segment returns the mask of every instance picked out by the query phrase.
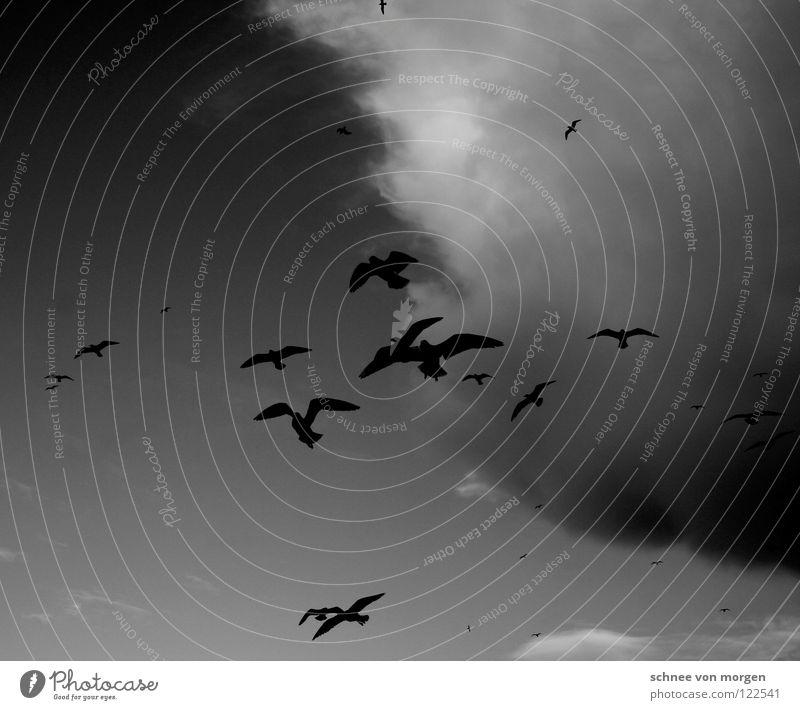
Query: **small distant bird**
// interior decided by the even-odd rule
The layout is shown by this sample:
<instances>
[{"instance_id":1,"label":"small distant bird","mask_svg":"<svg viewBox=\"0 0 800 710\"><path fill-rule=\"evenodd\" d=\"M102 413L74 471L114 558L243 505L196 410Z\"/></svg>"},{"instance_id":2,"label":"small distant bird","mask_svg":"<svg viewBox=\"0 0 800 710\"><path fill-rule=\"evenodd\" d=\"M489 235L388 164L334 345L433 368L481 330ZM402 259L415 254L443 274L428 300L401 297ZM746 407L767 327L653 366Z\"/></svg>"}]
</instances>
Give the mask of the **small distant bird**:
<instances>
[{"instance_id":1,"label":"small distant bird","mask_svg":"<svg viewBox=\"0 0 800 710\"><path fill-rule=\"evenodd\" d=\"M72 377L67 375L62 375L52 374L54 375L49 375L44 378L45 379L54 379L58 381L59 383L63 380L67 380L74 381Z\"/></svg>"},{"instance_id":2,"label":"small distant bird","mask_svg":"<svg viewBox=\"0 0 800 710\"><path fill-rule=\"evenodd\" d=\"M343 135L352 135L351 131L348 130L346 126L342 126L342 127L337 128L337 133Z\"/></svg>"},{"instance_id":3,"label":"small distant bird","mask_svg":"<svg viewBox=\"0 0 800 710\"><path fill-rule=\"evenodd\" d=\"M359 406L340 400L325 398L315 398L310 401L305 415L293 411L289 405L283 402L274 404L268 407L255 417L254 422L286 415L290 416L292 420L292 429L297 433L299 440L310 448L323 436L315 432L311 428L316 417L323 409L330 411L352 411L360 409Z\"/></svg>"},{"instance_id":4,"label":"small distant bird","mask_svg":"<svg viewBox=\"0 0 800 710\"><path fill-rule=\"evenodd\" d=\"M512 422L516 416L526 407L531 404L535 404L535 406L540 407L543 402L541 394L547 386L556 382L556 380L537 384L534 388L532 392L524 396L522 400L517 404L512 414L511 418Z\"/></svg>"},{"instance_id":5,"label":"small distant bird","mask_svg":"<svg viewBox=\"0 0 800 710\"><path fill-rule=\"evenodd\" d=\"M276 351L271 349L266 353L257 353L242 364L239 368L246 368L263 363L272 363L276 369L283 370L286 366L281 360L291 356L303 353L311 352L311 349L297 346L286 346Z\"/></svg>"},{"instance_id":6,"label":"small distant bird","mask_svg":"<svg viewBox=\"0 0 800 710\"><path fill-rule=\"evenodd\" d=\"M730 611L730 608L721 608L720 611L722 613L726 613Z\"/></svg>"},{"instance_id":7,"label":"small distant bird","mask_svg":"<svg viewBox=\"0 0 800 710\"><path fill-rule=\"evenodd\" d=\"M519 559L523 559L527 557L528 553L523 553L519 558Z\"/></svg>"},{"instance_id":8,"label":"small distant bird","mask_svg":"<svg viewBox=\"0 0 800 710\"><path fill-rule=\"evenodd\" d=\"M572 122L568 127L565 133L565 140L567 140L571 132L572 133L577 133L576 127L577 125L581 120L582 119L577 119Z\"/></svg>"},{"instance_id":9,"label":"small distant bird","mask_svg":"<svg viewBox=\"0 0 800 710\"><path fill-rule=\"evenodd\" d=\"M346 621L351 622L355 622L362 626L369 620L369 616L358 613L366 607L382 597L384 593L379 594L362 598L358 600L346 611L338 607L315 609L309 609L300 620L299 625L303 624L309 616L314 616L315 620L324 621L320 626L311 640L315 640L320 636L328 632L339 624ZM331 614L332 618L326 618Z\"/></svg>"},{"instance_id":10,"label":"small distant bird","mask_svg":"<svg viewBox=\"0 0 800 710\"><path fill-rule=\"evenodd\" d=\"M487 378L493 378L494 376L486 373L480 374L473 373L469 374L462 379L462 381L466 381L470 379L474 379L480 387L483 385L483 380Z\"/></svg>"},{"instance_id":11,"label":"small distant bird","mask_svg":"<svg viewBox=\"0 0 800 710\"><path fill-rule=\"evenodd\" d=\"M765 450L769 450L775 443L779 439L785 436L796 432L796 430L786 430L775 435L770 439L763 440L755 443L746 449L744 451L749 451L755 449L766 446Z\"/></svg>"},{"instance_id":12,"label":"small distant bird","mask_svg":"<svg viewBox=\"0 0 800 710\"><path fill-rule=\"evenodd\" d=\"M420 363L418 369L427 378L431 377L435 380L448 374L442 366L442 360L446 360L468 350L498 347L504 345L501 341L488 337L466 333L454 334L436 345L422 339L419 345L412 345L424 330L442 320L441 316L419 320L413 323L397 342L393 349L389 346L379 348L370 362L358 376L363 379L394 364L416 362Z\"/></svg>"},{"instance_id":13,"label":"small distant bird","mask_svg":"<svg viewBox=\"0 0 800 710\"><path fill-rule=\"evenodd\" d=\"M83 354L94 353L99 357L103 357L102 350L109 346L119 344L117 341L104 340L99 343L94 345L85 346L80 349L74 357L75 360Z\"/></svg>"},{"instance_id":14,"label":"small distant bird","mask_svg":"<svg viewBox=\"0 0 800 710\"><path fill-rule=\"evenodd\" d=\"M656 566L664 564L662 560L658 560L656 561L651 562L651 566L654 565Z\"/></svg>"},{"instance_id":15,"label":"small distant bird","mask_svg":"<svg viewBox=\"0 0 800 710\"><path fill-rule=\"evenodd\" d=\"M758 423L761 417L768 416L780 416L784 412L780 412L768 410L763 410L758 418L753 412L733 415L725 419L723 423L738 419L742 419L749 425L754 425Z\"/></svg>"},{"instance_id":16,"label":"small distant bird","mask_svg":"<svg viewBox=\"0 0 800 710\"><path fill-rule=\"evenodd\" d=\"M534 509L541 509L543 506L543 504L539 504L535 506L534 505Z\"/></svg>"},{"instance_id":17,"label":"small distant bird","mask_svg":"<svg viewBox=\"0 0 800 710\"><path fill-rule=\"evenodd\" d=\"M539 633L533 633L532 632L531 637L535 637L538 638L541 634L541 632L537 632Z\"/></svg>"},{"instance_id":18,"label":"small distant bird","mask_svg":"<svg viewBox=\"0 0 800 710\"><path fill-rule=\"evenodd\" d=\"M385 14L384 10L387 4L385 1L386 0L380 0L379 4L382 16L383 15Z\"/></svg>"},{"instance_id":19,"label":"small distant bird","mask_svg":"<svg viewBox=\"0 0 800 710\"><path fill-rule=\"evenodd\" d=\"M44 389L46 390L53 390L55 389L60 385L56 384L55 385L49 386Z\"/></svg>"},{"instance_id":20,"label":"small distant bird","mask_svg":"<svg viewBox=\"0 0 800 710\"><path fill-rule=\"evenodd\" d=\"M757 377L759 378L765 376L769 374L768 372L764 371L765 372L761 372L753 373L752 377Z\"/></svg>"},{"instance_id":21,"label":"small distant bird","mask_svg":"<svg viewBox=\"0 0 800 710\"><path fill-rule=\"evenodd\" d=\"M349 285L349 291L353 293L366 283L371 277L376 276L384 280L391 289L401 289L408 285L409 280L399 275L409 264L418 263L417 259L397 251L391 251L384 261L374 255L369 257L368 261L358 264L352 273Z\"/></svg>"},{"instance_id":22,"label":"small distant bird","mask_svg":"<svg viewBox=\"0 0 800 710\"><path fill-rule=\"evenodd\" d=\"M600 331L595 334L588 337L587 339L592 339L601 336L607 336L617 339L619 342L618 348L623 349L628 347L627 338L643 335L654 337L660 337L657 335L644 329L637 328L630 330L621 329L617 331L610 329L605 329Z\"/></svg>"},{"instance_id":23,"label":"small distant bird","mask_svg":"<svg viewBox=\"0 0 800 710\"><path fill-rule=\"evenodd\" d=\"M699 410L705 407L701 404L697 404L695 405L691 405L691 409Z\"/></svg>"},{"instance_id":24,"label":"small distant bird","mask_svg":"<svg viewBox=\"0 0 800 710\"><path fill-rule=\"evenodd\" d=\"M162 314L167 312L171 310L171 307L167 306L163 308L162 308L160 312Z\"/></svg>"},{"instance_id":25,"label":"small distant bird","mask_svg":"<svg viewBox=\"0 0 800 710\"><path fill-rule=\"evenodd\" d=\"M471 632L471 626L469 625L467 625L467 631L470 632Z\"/></svg>"}]
</instances>

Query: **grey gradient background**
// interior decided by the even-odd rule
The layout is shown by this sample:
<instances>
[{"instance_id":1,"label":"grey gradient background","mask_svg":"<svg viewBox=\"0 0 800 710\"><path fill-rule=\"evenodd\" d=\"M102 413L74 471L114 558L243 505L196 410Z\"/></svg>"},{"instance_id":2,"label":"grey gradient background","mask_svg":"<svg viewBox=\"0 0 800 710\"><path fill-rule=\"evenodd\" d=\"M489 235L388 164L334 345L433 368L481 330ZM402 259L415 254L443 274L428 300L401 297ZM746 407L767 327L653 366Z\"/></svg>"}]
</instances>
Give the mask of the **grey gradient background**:
<instances>
[{"instance_id":1,"label":"grey gradient background","mask_svg":"<svg viewBox=\"0 0 800 710\"><path fill-rule=\"evenodd\" d=\"M8 3L0 16L0 196L7 197L21 152L30 156L17 188L0 271L2 355L0 542L0 659L74 659L798 659L798 435L783 437L767 452L746 447L797 425L800 342L792 344L767 405L785 414L751 426L721 423L729 414L751 411L764 383L750 373L772 370L798 290L798 5L774 0L685 3L732 58L752 97L747 100L712 47L670 0L511 2L389 0L385 17L371 1L344 0L301 11L283 2ZM460 328L502 339L507 347L454 357L440 382L425 381L414 366L397 366L360 381L356 375L390 336L393 312L405 296L414 300L414 318L443 316L425 335L435 342ZM257 424L252 417L275 400L303 409L313 393L307 367L314 367L326 394L358 403L355 432L322 416L314 427L325 436L312 451L298 442L286 419ZM659 335L617 424L599 444L594 440L633 368L641 338L620 352L609 339L586 340L596 329L627 325L651 328ZM415 255L408 289L394 292L375 279L351 295L346 284L357 262L394 249ZM557 332L545 333L521 391L553 378L543 406L509 422L516 399L509 390L545 311L559 313ZM346 623L312 644L314 624L297 625L308 607L341 605L380 591L366 627ZM453 148L454 138L506 154L537 177L559 203L573 232L565 237L546 202L518 173L494 160ZM686 176L698 246L687 251L679 192L650 128L660 124ZM753 279L729 362L720 361L740 294L744 215L753 214ZM241 71L182 123L144 184L136 178L161 137L195 98L236 67ZM647 463L638 458L671 404L699 342L706 348L685 401ZM555 84L563 71L631 136L621 142ZM288 360L286 370L238 368L246 357L279 344L309 344L313 353ZM78 281L85 276L87 341L119 340L104 356L76 359ZM97 86L86 78L155 15L158 24ZM55 308L55 369L76 379L61 385L53 408L46 391L48 308ZM200 362L191 362L194 285L208 239L214 240L199 311ZM366 214L343 222L313 246L290 285L283 279L308 236L359 205ZM180 521L168 527L143 438L151 440ZM400 84L400 74L466 76L469 86ZM520 502L463 548L453 545L511 499ZM519 89L526 101L489 95L473 79ZM496 374L482 389L459 378L474 370ZM508 599L550 565L550 572L515 604ZM52 415L58 413L65 455L56 459ZM395 423L406 431L371 435L360 428ZM87 240L94 244L88 275L79 273ZM253 24L286 8L291 10L270 28ZM563 141L564 123L580 117L579 133ZM449 545L454 554L424 563Z\"/></svg>"}]
</instances>

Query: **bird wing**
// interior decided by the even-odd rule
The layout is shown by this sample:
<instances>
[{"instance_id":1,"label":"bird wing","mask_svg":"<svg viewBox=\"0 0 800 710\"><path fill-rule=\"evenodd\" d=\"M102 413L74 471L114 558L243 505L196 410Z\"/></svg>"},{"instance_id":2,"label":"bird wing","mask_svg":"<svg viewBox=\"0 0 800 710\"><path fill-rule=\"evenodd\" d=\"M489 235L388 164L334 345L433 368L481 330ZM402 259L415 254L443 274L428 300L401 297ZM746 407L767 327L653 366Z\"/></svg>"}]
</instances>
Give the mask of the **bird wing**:
<instances>
[{"instance_id":1,"label":"bird wing","mask_svg":"<svg viewBox=\"0 0 800 710\"><path fill-rule=\"evenodd\" d=\"M385 593L379 593L379 594L362 598L356 601L347 611L347 613L357 613L361 611L368 606L379 599L384 596Z\"/></svg>"},{"instance_id":2,"label":"bird wing","mask_svg":"<svg viewBox=\"0 0 800 710\"><path fill-rule=\"evenodd\" d=\"M385 264L388 265L392 264L400 266L404 268L406 266L410 263L418 263L417 259L401 252L395 251L391 251L385 260Z\"/></svg>"},{"instance_id":3,"label":"bird wing","mask_svg":"<svg viewBox=\"0 0 800 710\"><path fill-rule=\"evenodd\" d=\"M478 378L478 375L474 374L469 374L461 379L463 380L461 381L466 381L470 379L475 379L477 382Z\"/></svg>"},{"instance_id":4,"label":"bird wing","mask_svg":"<svg viewBox=\"0 0 800 710\"><path fill-rule=\"evenodd\" d=\"M779 416L783 414L783 412L773 411L769 410L766 410L762 411L760 416Z\"/></svg>"},{"instance_id":5,"label":"bird wing","mask_svg":"<svg viewBox=\"0 0 800 710\"><path fill-rule=\"evenodd\" d=\"M603 336L607 336L612 337L618 340L620 339L619 332L608 328L606 328L588 337L587 339L592 339L596 337Z\"/></svg>"},{"instance_id":6,"label":"bird wing","mask_svg":"<svg viewBox=\"0 0 800 710\"><path fill-rule=\"evenodd\" d=\"M298 625L302 625L306 620L309 616L317 615L317 611L313 609L309 609L303 616L300 621Z\"/></svg>"},{"instance_id":7,"label":"bird wing","mask_svg":"<svg viewBox=\"0 0 800 710\"><path fill-rule=\"evenodd\" d=\"M99 343L95 346L101 349L102 349L108 346L118 344L120 344L116 341L104 340Z\"/></svg>"},{"instance_id":8,"label":"bird wing","mask_svg":"<svg viewBox=\"0 0 800 710\"><path fill-rule=\"evenodd\" d=\"M70 376L60 376L61 379L66 379L72 381L74 381L74 379Z\"/></svg>"},{"instance_id":9,"label":"bird wing","mask_svg":"<svg viewBox=\"0 0 800 710\"><path fill-rule=\"evenodd\" d=\"M517 404L512 414L511 420L513 421L516 416L528 405L531 403L531 400L525 398Z\"/></svg>"},{"instance_id":10,"label":"bird wing","mask_svg":"<svg viewBox=\"0 0 800 710\"><path fill-rule=\"evenodd\" d=\"M639 328L636 328L631 330L627 331L627 337L631 337L639 335L644 335L652 337L659 337L659 336L647 330Z\"/></svg>"},{"instance_id":11,"label":"bird wing","mask_svg":"<svg viewBox=\"0 0 800 710\"><path fill-rule=\"evenodd\" d=\"M565 140L568 140L568 137L571 132L575 132L573 128L570 127L569 126L565 132Z\"/></svg>"},{"instance_id":12,"label":"bird wing","mask_svg":"<svg viewBox=\"0 0 800 710\"><path fill-rule=\"evenodd\" d=\"M395 347L395 353L398 354L404 349L410 347L419 335L427 328L442 320L442 316L414 321L411 324L397 343Z\"/></svg>"},{"instance_id":13,"label":"bird wing","mask_svg":"<svg viewBox=\"0 0 800 710\"><path fill-rule=\"evenodd\" d=\"M533 401L536 401L540 395L548 385L556 382L556 380L537 384L534 389L529 396Z\"/></svg>"},{"instance_id":14,"label":"bird wing","mask_svg":"<svg viewBox=\"0 0 800 710\"><path fill-rule=\"evenodd\" d=\"M352 411L360 409L360 406L341 400L325 398L324 402L322 398L317 398L310 401L304 418L310 427L318 414L325 408L334 411Z\"/></svg>"},{"instance_id":15,"label":"bird wing","mask_svg":"<svg viewBox=\"0 0 800 710\"><path fill-rule=\"evenodd\" d=\"M465 351L473 349L491 348L503 346L503 342L489 337L466 333L453 335L435 346L437 353L446 359L453 357Z\"/></svg>"},{"instance_id":16,"label":"bird wing","mask_svg":"<svg viewBox=\"0 0 800 710\"><path fill-rule=\"evenodd\" d=\"M246 368L251 367L258 364L268 362L274 362L273 358L269 355L265 353L257 353L240 365L240 368Z\"/></svg>"},{"instance_id":17,"label":"bird wing","mask_svg":"<svg viewBox=\"0 0 800 710\"><path fill-rule=\"evenodd\" d=\"M254 421L260 421L285 415L292 416L295 414L287 403L281 402L272 405L266 408L254 418Z\"/></svg>"},{"instance_id":18,"label":"bird wing","mask_svg":"<svg viewBox=\"0 0 800 710\"><path fill-rule=\"evenodd\" d=\"M320 636L325 634L341 623L346 620L344 616L338 615L328 619L322 623L313 637L312 640L316 640Z\"/></svg>"},{"instance_id":19,"label":"bird wing","mask_svg":"<svg viewBox=\"0 0 800 710\"><path fill-rule=\"evenodd\" d=\"M749 412L744 414L740 414L732 415L726 419L725 419L723 423L737 419L743 419L748 417L751 416Z\"/></svg>"},{"instance_id":20,"label":"bird wing","mask_svg":"<svg viewBox=\"0 0 800 710\"><path fill-rule=\"evenodd\" d=\"M371 264L367 262L362 262L356 266L350 278L349 287L350 292L354 292L359 288L364 285L369 277L375 273L375 267Z\"/></svg>"},{"instance_id":21,"label":"bird wing","mask_svg":"<svg viewBox=\"0 0 800 710\"><path fill-rule=\"evenodd\" d=\"M303 347L297 346L286 346L281 348L279 352L281 359L292 356L298 354L304 353L311 352L311 349Z\"/></svg>"},{"instance_id":22,"label":"bird wing","mask_svg":"<svg viewBox=\"0 0 800 710\"><path fill-rule=\"evenodd\" d=\"M378 349L372 361L363 369L359 375L362 379L383 369L394 363L395 359L391 355L391 346L385 346Z\"/></svg>"}]
</instances>

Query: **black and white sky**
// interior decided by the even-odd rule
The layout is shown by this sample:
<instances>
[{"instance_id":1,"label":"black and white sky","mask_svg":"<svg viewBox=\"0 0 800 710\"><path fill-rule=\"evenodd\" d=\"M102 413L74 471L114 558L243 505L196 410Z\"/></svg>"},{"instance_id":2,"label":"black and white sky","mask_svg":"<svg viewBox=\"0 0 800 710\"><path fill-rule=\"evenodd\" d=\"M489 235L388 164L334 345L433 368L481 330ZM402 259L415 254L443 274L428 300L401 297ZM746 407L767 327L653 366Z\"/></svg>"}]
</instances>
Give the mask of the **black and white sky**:
<instances>
[{"instance_id":1,"label":"black and white sky","mask_svg":"<svg viewBox=\"0 0 800 710\"><path fill-rule=\"evenodd\" d=\"M2 400L0 407L0 659L239 660L541 660L800 659L800 453L800 323L799 177L800 7L780 0L387 0L384 15L373 0L49 2L9 1L0 12L0 309ZM427 380L413 363L399 363L363 379L358 374L392 336L406 310L413 321L440 317L421 337L435 344L460 331L499 339L503 347L468 351L446 360L446 376ZM279 401L301 411L319 394L359 405L356 411L320 413L313 427L323 437L312 449L300 442L286 417L254 422L257 413ZM313 642L317 621L297 625L307 608L340 607L379 592L366 624L346 623ZM357 264L395 251L412 256L403 289L374 277L353 293L347 287ZM311 348L276 367L239 367L251 355L289 345ZM613 338L588 336L604 329L647 329L621 350ZM510 414L537 383L550 381L540 405ZM119 344L76 358L78 348L108 339ZM461 379L468 373L491 373L483 385Z\"/></svg>"}]
</instances>

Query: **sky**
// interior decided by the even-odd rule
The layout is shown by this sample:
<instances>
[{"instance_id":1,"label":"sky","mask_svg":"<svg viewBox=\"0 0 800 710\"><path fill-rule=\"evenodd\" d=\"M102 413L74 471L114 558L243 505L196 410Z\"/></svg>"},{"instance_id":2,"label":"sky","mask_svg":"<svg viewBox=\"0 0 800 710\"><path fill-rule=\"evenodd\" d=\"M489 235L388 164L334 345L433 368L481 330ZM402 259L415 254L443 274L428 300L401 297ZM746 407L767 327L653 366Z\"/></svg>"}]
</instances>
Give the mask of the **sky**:
<instances>
[{"instance_id":1,"label":"sky","mask_svg":"<svg viewBox=\"0 0 800 710\"><path fill-rule=\"evenodd\" d=\"M792 3L575 0L509 2L389 0L385 9L363 0L199 2L151 1L28 4L13 0L0 11L0 147L0 269L3 399L0 414L0 660L800 660L798 445L800 271L797 122L800 15ZM469 350L446 360L439 380L425 378L414 363L398 363L363 379L358 375L392 336L406 310L412 322L440 317L418 338L436 344L459 332L492 337L503 346ZM315 396L343 400L359 409L318 414L313 449L299 441L286 416L254 422L256 414L280 401L302 414ZM365 625L346 622L314 641L318 619L298 624L308 608L348 607L359 598L379 594ZM351 293L350 278L358 264L396 251L412 256L401 289L374 277ZM289 345L311 349L274 366L239 367L250 356ZM539 404L511 413L536 384L550 382ZM626 347L598 331L638 328ZM112 340L100 358L79 348ZM490 373L482 385L462 377Z\"/></svg>"}]
</instances>

